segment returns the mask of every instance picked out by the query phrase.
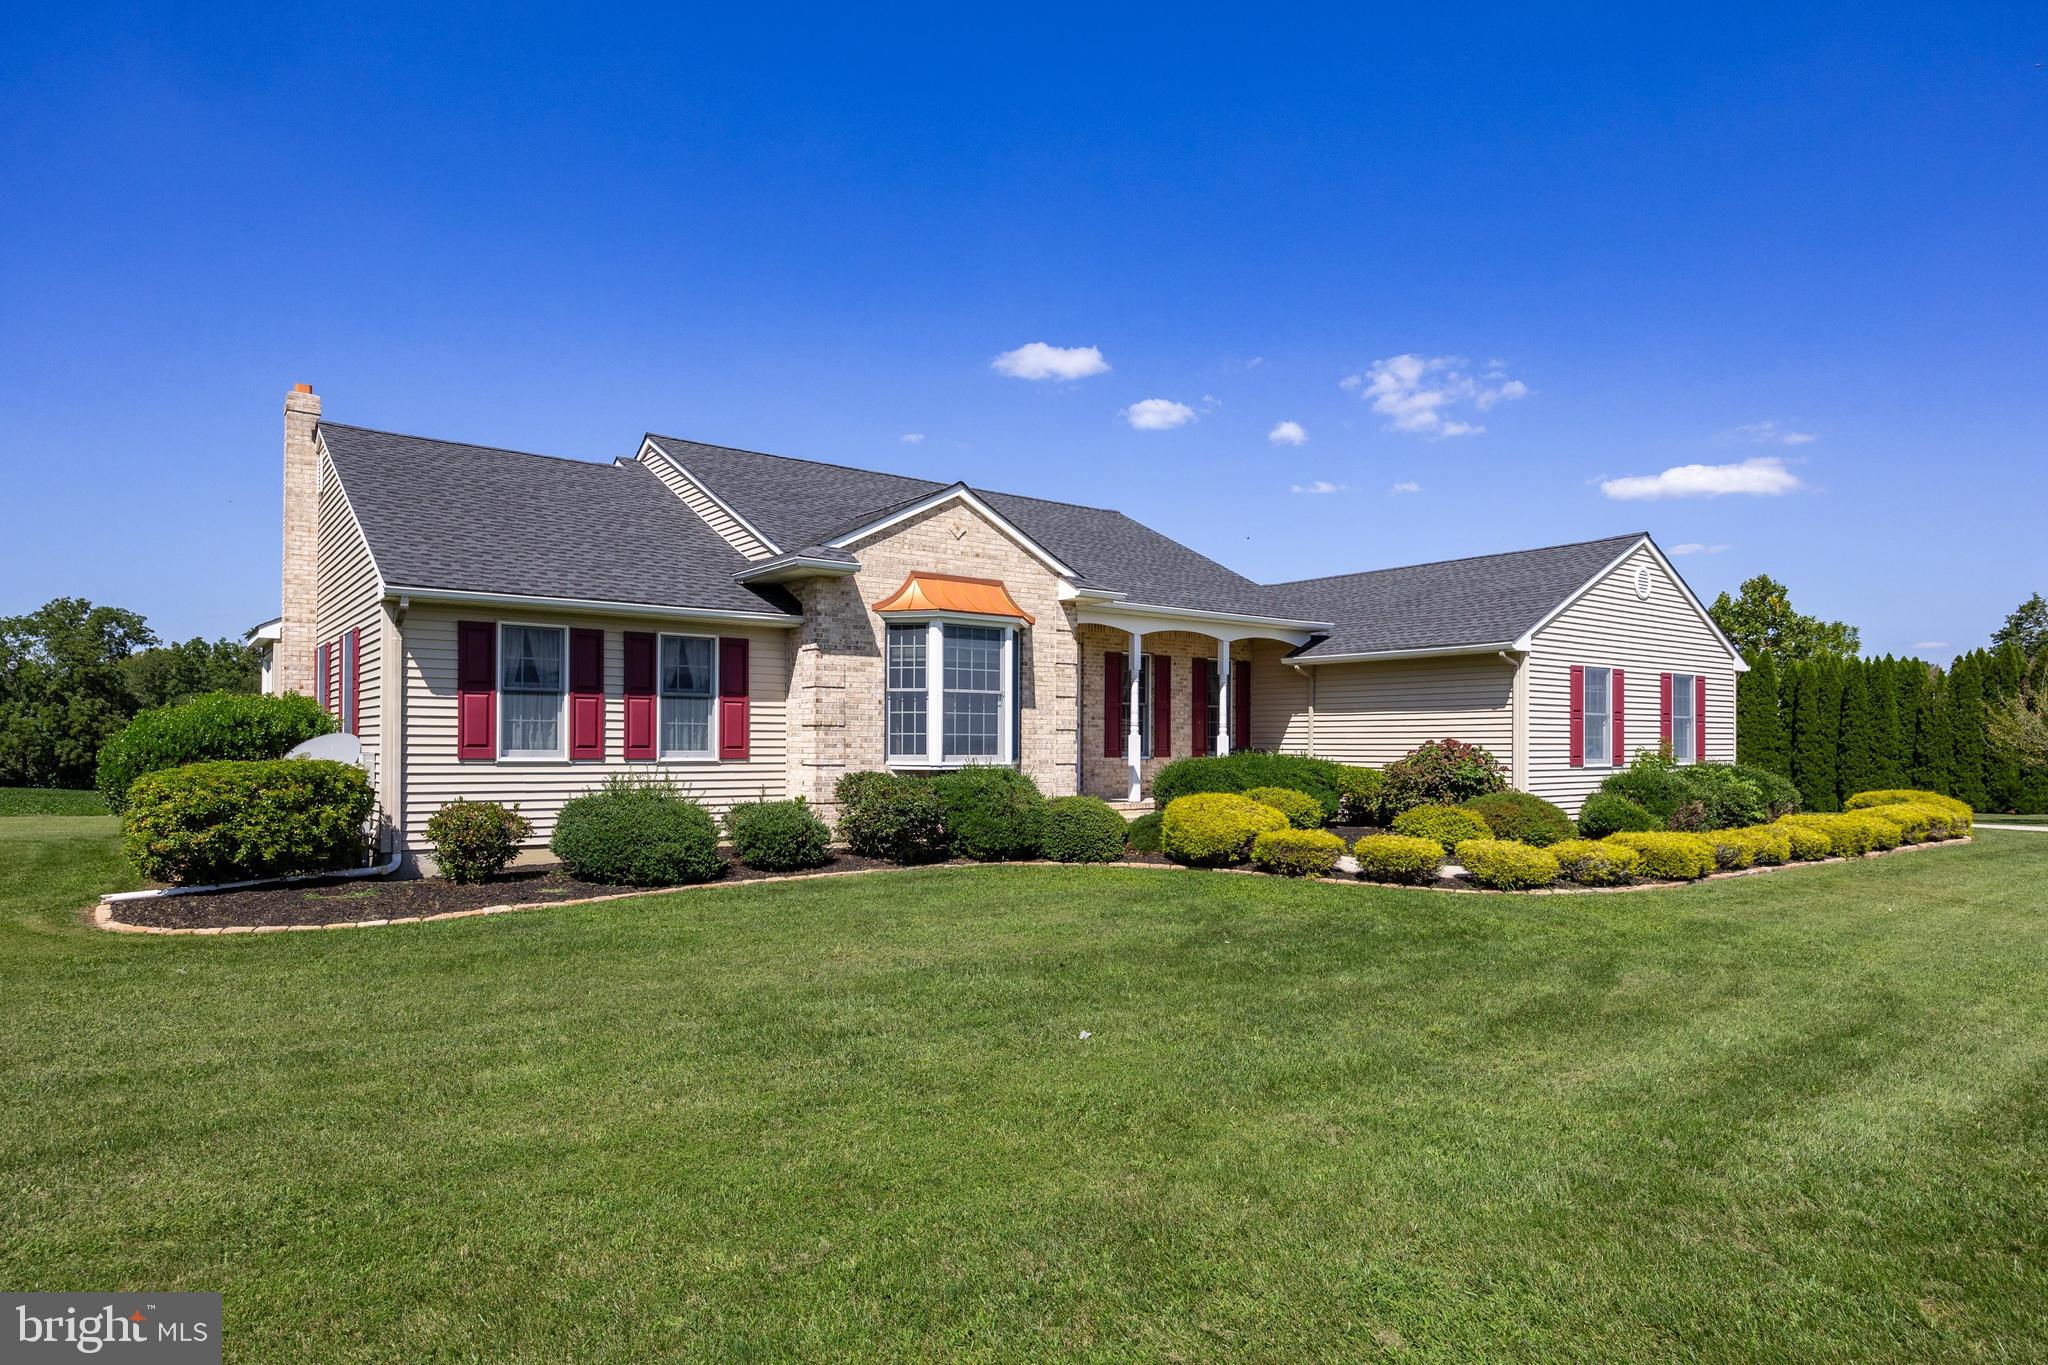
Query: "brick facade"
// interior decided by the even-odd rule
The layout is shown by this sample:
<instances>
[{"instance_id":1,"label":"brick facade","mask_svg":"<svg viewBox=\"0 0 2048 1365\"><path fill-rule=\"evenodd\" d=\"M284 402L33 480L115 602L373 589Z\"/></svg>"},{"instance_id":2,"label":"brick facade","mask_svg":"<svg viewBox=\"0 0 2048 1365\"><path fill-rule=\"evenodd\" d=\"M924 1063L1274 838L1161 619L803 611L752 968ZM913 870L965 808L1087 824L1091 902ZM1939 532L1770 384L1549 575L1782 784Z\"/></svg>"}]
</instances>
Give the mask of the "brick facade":
<instances>
[{"instance_id":1,"label":"brick facade","mask_svg":"<svg viewBox=\"0 0 2048 1365\"><path fill-rule=\"evenodd\" d=\"M1078 628L1081 680L1081 712L1086 726L1081 737L1082 793L1120 801L1128 796L1128 766L1125 757L1104 755L1104 718L1106 713L1104 655L1128 652L1131 640L1127 631L1087 623ZM1213 637L1183 630L1146 633L1141 647L1144 654L1170 658L1171 751L1145 759L1141 764L1145 792L1158 770L1174 759L1192 754L1193 662L1199 658L1215 661L1219 644ZM1232 646L1233 661L1253 658L1251 641L1236 641ZM1233 735L1233 743L1241 748L1251 743L1247 737ZM1147 717L1147 735L1152 731Z\"/></svg>"}]
</instances>

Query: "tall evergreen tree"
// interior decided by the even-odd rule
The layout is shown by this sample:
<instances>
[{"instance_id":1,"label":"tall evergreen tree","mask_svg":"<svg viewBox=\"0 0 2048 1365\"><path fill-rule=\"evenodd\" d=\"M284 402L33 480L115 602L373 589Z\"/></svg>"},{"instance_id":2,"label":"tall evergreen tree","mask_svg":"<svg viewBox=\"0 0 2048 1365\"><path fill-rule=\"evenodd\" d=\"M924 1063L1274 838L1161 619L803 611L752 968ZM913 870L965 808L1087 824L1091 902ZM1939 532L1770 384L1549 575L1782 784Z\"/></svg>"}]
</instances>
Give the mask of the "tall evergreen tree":
<instances>
[{"instance_id":1,"label":"tall evergreen tree","mask_svg":"<svg viewBox=\"0 0 2048 1365\"><path fill-rule=\"evenodd\" d=\"M1885 788L1904 787L1910 762L1911 750L1912 692L1906 691L1902 702L1902 688L1910 688L1911 682L1900 666L1909 662L1886 654L1873 673L1873 698L1880 752L1881 786Z\"/></svg>"},{"instance_id":2,"label":"tall evergreen tree","mask_svg":"<svg viewBox=\"0 0 2048 1365\"><path fill-rule=\"evenodd\" d=\"M1812 811L1831 811L1839 808L1836 787L1835 737L1838 726L1830 712L1829 664L1823 660L1809 659L1793 664L1793 716L1792 779L1800 790L1803 808Z\"/></svg>"},{"instance_id":3,"label":"tall evergreen tree","mask_svg":"<svg viewBox=\"0 0 2048 1365\"><path fill-rule=\"evenodd\" d=\"M1983 682L1985 702L1996 705L2020 693L2027 671L2027 660L2016 639L2009 638L1987 654ZM2022 766L2017 755L1987 739L1985 759L1985 790L1989 808L1997 810L2017 810L2023 781Z\"/></svg>"},{"instance_id":4,"label":"tall evergreen tree","mask_svg":"<svg viewBox=\"0 0 2048 1365\"><path fill-rule=\"evenodd\" d=\"M1766 652L1756 657L1749 672L1739 675L1737 687L1737 733L1739 761L1758 765L1781 775L1789 776L1789 764L1783 723L1780 713L1780 691L1777 665L1773 654Z\"/></svg>"},{"instance_id":5,"label":"tall evergreen tree","mask_svg":"<svg viewBox=\"0 0 2048 1365\"><path fill-rule=\"evenodd\" d=\"M1988 799L1984 780L1987 740L1985 725L1980 655L1973 653L1959 657L1951 670L1948 689L1948 708L1953 750L1951 794L1975 808L1986 808Z\"/></svg>"},{"instance_id":6,"label":"tall evergreen tree","mask_svg":"<svg viewBox=\"0 0 2048 1365\"><path fill-rule=\"evenodd\" d=\"M1950 794L1953 786L1953 742L1943 676L1931 665L1924 669L1915 693L1913 751L1908 782L1916 788Z\"/></svg>"},{"instance_id":7,"label":"tall evergreen tree","mask_svg":"<svg viewBox=\"0 0 2048 1365\"><path fill-rule=\"evenodd\" d=\"M1877 789L1884 785L1883 750L1871 676L1879 670L1875 661L1849 660L1844 663L1837 783L1839 795L1844 799L1858 792Z\"/></svg>"}]
</instances>

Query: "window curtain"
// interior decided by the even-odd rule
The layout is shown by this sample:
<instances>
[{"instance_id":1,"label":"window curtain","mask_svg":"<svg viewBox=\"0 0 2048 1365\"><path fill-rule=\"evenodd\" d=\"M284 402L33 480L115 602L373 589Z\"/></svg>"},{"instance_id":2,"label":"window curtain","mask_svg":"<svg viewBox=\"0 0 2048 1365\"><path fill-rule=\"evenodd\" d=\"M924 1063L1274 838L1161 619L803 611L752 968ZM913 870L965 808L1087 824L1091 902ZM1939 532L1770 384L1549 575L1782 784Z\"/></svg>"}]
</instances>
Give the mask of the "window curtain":
<instances>
[{"instance_id":1,"label":"window curtain","mask_svg":"<svg viewBox=\"0 0 2048 1365\"><path fill-rule=\"evenodd\" d=\"M661 701L662 751L669 753L700 755L711 752L711 715L717 641L709 638L669 636L661 639Z\"/></svg>"},{"instance_id":2,"label":"window curtain","mask_svg":"<svg viewBox=\"0 0 2048 1365\"><path fill-rule=\"evenodd\" d=\"M503 694L503 753L556 753L562 747L560 731L565 649L564 632L550 628L507 626L503 632L503 661L501 679Z\"/></svg>"}]
</instances>

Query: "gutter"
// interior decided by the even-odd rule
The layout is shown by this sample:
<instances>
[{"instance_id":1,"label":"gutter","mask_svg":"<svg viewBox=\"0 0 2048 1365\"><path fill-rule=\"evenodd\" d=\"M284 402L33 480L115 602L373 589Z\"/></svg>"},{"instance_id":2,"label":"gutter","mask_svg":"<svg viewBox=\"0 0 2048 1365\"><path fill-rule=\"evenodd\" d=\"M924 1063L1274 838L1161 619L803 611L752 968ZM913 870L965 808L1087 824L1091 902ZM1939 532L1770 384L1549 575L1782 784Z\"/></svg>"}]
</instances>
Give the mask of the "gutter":
<instances>
[{"instance_id":1,"label":"gutter","mask_svg":"<svg viewBox=\"0 0 2048 1365\"><path fill-rule=\"evenodd\" d=\"M801 625L802 617L774 611L757 612L616 601L450 590L431 587L391 585L385 589L384 597L408 597L417 602L432 602L457 605L538 607L612 614L789 626Z\"/></svg>"},{"instance_id":2,"label":"gutter","mask_svg":"<svg viewBox=\"0 0 2048 1365\"><path fill-rule=\"evenodd\" d=\"M1494 653L1503 654L1516 648L1515 642L1495 642L1491 643L1451 647L1425 647L1410 649L1306 656L1290 662L1309 665L1431 657L1452 657Z\"/></svg>"}]
</instances>

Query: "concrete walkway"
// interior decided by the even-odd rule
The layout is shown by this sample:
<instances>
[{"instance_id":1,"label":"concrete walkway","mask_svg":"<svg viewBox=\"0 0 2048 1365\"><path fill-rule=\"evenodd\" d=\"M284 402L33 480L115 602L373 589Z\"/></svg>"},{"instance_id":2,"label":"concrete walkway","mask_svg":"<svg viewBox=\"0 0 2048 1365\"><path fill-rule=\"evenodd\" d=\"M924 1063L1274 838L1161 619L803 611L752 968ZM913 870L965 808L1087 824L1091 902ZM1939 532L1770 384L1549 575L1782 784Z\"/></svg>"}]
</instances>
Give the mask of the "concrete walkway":
<instances>
[{"instance_id":1,"label":"concrete walkway","mask_svg":"<svg viewBox=\"0 0 2048 1365\"><path fill-rule=\"evenodd\" d=\"M2048 825L2018 824L1999 824L1979 820L1975 822L1974 829L2008 830L2024 832L2033 832L2048 833Z\"/></svg>"}]
</instances>

